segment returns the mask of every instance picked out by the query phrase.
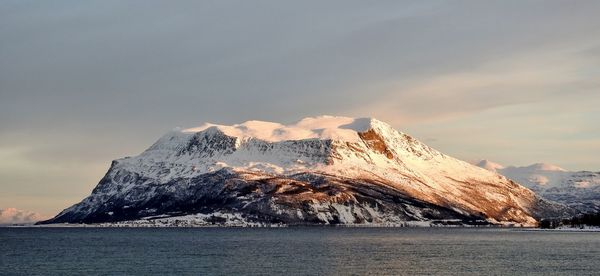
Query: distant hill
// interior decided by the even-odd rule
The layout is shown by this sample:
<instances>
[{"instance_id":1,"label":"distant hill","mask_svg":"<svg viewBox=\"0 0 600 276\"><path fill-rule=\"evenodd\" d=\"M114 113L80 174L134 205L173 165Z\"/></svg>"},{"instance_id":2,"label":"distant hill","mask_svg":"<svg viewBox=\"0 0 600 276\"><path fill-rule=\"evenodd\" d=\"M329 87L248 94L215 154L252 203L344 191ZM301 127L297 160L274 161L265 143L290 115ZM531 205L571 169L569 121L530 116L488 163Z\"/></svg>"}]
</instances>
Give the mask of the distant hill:
<instances>
[{"instance_id":1,"label":"distant hill","mask_svg":"<svg viewBox=\"0 0 600 276\"><path fill-rule=\"evenodd\" d=\"M499 173L529 188L543 197L550 200L565 204L586 213L600 211L600 172L580 171L575 172L566 170L551 164L539 163L523 167L510 166L506 167L487 160L482 160L477 165L488 170Z\"/></svg>"}]
</instances>

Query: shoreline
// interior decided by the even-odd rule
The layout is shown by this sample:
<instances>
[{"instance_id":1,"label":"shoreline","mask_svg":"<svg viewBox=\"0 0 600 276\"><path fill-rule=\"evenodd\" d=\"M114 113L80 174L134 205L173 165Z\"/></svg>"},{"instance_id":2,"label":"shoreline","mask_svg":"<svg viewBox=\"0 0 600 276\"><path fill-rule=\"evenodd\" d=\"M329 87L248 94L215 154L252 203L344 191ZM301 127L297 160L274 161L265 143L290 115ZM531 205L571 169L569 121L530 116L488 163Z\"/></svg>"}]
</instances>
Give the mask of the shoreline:
<instances>
[{"instance_id":1,"label":"shoreline","mask_svg":"<svg viewBox=\"0 0 600 276\"><path fill-rule=\"evenodd\" d=\"M283 224L257 225L223 225L219 224L211 225L172 225L150 224L70 224L51 224L37 225L33 224L29 225L0 225L0 228L433 228L456 229L508 229L531 230L539 229L540 230L552 230L550 229L542 229L531 227L525 227L498 225L414 225L399 225L377 224L334 225L316 224L295 224L291 225Z\"/></svg>"}]
</instances>

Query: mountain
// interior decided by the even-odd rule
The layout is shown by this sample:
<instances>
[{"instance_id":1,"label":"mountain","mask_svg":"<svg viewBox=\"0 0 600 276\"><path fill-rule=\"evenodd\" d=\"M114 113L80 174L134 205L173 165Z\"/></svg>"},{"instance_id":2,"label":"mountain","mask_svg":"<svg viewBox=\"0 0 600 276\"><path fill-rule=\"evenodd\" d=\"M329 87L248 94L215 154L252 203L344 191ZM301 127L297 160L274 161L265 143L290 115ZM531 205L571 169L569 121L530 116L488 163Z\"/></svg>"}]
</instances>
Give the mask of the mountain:
<instances>
[{"instance_id":1,"label":"mountain","mask_svg":"<svg viewBox=\"0 0 600 276\"><path fill-rule=\"evenodd\" d=\"M249 223L306 224L360 224L399 225L422 222L449 224L489 223L534 226L539 218L569 215L569 208L540 199L530 190L502 176L448 156L436 150L376 119L321 116L303 119L290 125L258 121L250 121L232 126L208 124L195 128L170 131L138 156L116 159L89 197L42 223L94 223L157 220L182 222L187 225L192 220L230 225L234 221Z\"/></svg>"},{"instance_id":2,"label":"mountain","mask_svg":"<svg viewBox=\"0 0 600 276\"><path fill-rule=\"evenodd\" d=\"M600 172L580 171L575 172L566 170L555 165L543 163L539 163L523 167L510 166L504 167L498 164L494 167L491 167L486 164L496 164L490 161L484 160L476 164L481 167L501 174L529 188L538 194L547 199L568 205L582 212L600 212Z\"/></svg>"},{"instance_id":3,"label":"mountain","mask_svg":"<svg viewBox=\"0 0 600 276\"><path fill-rule=\"evenodd\" d=\"M44 219L48 218L43 216L37 213L25 210L22 210L14 208L3 208L5 209L0 208L0 225L28 224L32 224L38 221Z\"/></svg>"},{"instance_id":4,"label":"mountain","mask_svg":"<svg viewBox=\"0 0 600 276\"><path fill-rule=\"evenodd\" d=\"M505 168L505 167L497 163L492 162L488 160L481 160L481 161L476 164L476 165L480 167L488 170L494 172L499 172L497 171Z\"/></svg>"}]
</instances>

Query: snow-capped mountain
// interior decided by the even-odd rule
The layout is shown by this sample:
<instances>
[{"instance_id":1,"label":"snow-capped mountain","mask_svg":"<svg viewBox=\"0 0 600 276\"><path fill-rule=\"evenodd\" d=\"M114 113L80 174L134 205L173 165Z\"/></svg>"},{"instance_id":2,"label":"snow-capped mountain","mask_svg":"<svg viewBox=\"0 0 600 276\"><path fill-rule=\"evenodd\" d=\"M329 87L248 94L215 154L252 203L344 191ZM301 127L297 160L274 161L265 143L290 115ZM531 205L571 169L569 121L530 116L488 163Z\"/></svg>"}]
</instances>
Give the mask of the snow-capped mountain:
<instances>
[{"instance_id":1,"label":"snow-capped mountain","mask_svg":"<svg viewBox=\"0 0 600 276\"><path fill-rule=\"evenodd\" d=\"M539 163L528 166L522 167L509 166L505 167L487 160L482 160L476 165L501 174L529 188L538 194L547 199L565 204L583 212L594 212L600 211L600 172L581 171L575 172L566 170L555 165L543 163Z\"/></svg>"},{"instance_id":2,"label":"snow-capped mountain","mask_svg":"<svg viewBox=\"0 0 600 276\"><path fill-rule=\"evenodd\" d=\"M3 208L5 209L0 208L0 225L26 224L32 224L38 221L44 219L48 218L43 216L37 213L25 210L22 210L14 208Z\"/></svg>"},{"instance_id":3,"label":"snow-capped mountain","mask_svg":"<svg viewBox=\"0 0 600 276\"><path fill-rule=\"evenodd\" d=\"M482 160L476 164L478 166L493 172L497 172L505 168L503 165L487 160Z\"/></svg>"},{"instance_id":4,"label":"snow-capped mountain","mask_svg":"<svg viewBox=\"0 0 600 276\"><path fill-rule=\"evenodd\" d=\"M208 124L195 128L170 131L140 155L116 160L89 197L43 223L88 223L133 220L150 217L197 216L205 217L216 212L252 222L295 224L394 224L419 221L441 221L457 223L508 223L522 225L535 225L538 218L562 216L569 213L569 208L540 199L530 190L500 175L440 153L406 134L397 131L387 124L375 119L323 116L303 119L290 125L258 121L251 121L231 126Z\"/></svg>"}]
</instances>

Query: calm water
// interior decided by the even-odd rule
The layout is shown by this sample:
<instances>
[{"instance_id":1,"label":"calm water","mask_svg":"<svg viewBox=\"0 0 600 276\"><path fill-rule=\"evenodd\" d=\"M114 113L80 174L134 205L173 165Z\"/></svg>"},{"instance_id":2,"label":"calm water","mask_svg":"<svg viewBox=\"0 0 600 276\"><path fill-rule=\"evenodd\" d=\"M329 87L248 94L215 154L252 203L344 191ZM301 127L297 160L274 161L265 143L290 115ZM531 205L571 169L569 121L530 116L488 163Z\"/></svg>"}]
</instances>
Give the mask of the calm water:
<instances>
[{"instance_id":1,"label":"calm water","mask_svg":"<svg viewBox=\"0 0 600 276\"><path fill-rule=\"evenodd\" d=\"M190 228L143 229L87 228L0 228L0 275L65 274L107 274L111 275L158 274L229 275L233 274L342 275L380 274L391 275L440 274L476 274L499 275L530 274L547 275L600 275L600 233L527 232L504 229L441 229L419 228L402 229L360 228L298 228L276 229Z\"/></svg>"}]
</instances>

